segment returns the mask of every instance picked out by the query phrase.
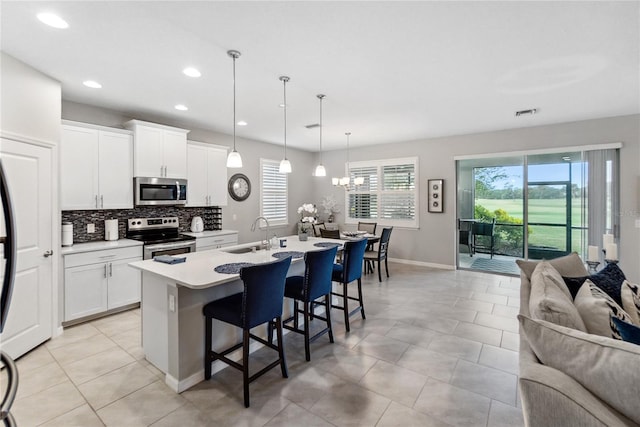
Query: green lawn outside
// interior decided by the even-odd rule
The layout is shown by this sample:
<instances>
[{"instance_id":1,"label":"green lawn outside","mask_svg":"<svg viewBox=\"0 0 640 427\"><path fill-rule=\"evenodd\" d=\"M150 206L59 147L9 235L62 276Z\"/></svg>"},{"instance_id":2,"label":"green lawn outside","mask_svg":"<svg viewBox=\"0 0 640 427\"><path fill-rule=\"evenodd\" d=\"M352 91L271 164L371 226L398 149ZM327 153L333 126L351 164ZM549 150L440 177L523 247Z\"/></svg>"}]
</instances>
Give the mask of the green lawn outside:
<instances>
[{"instance_id":1,"label":"green lawn outside","mask_svg":"<svg viewBox=\"0 0 640 427\"><path fill-rule=\"evenodd\" d=\"M554 248L562 251L571 250L581 250L581 233L575 229L572 234L572 248L566 248L566 228L561 227L537 226L529 225L529 245ZM566 224L565 199L529 199L529 223ZM477 199L475 203L484 207L493 212L498 209L504 209L511 217L523 219L523 204L521 199ZM572 199L572 227L578 227L582 225L582 214L580 204L580 199Z\"/></svg>"}]
</instances>

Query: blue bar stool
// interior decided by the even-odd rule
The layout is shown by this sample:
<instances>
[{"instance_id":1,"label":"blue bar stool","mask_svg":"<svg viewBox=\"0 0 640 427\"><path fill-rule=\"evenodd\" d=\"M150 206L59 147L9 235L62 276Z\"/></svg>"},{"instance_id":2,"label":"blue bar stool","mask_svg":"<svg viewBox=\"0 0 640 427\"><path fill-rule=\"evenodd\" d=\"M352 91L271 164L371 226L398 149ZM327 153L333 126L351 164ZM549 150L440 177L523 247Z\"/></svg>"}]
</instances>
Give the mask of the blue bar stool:
<instances>
[{"instance_id":1,"label":"blue bar stool","mask_svg":"<svg viewBox=\"0 0 640 427\"><path fill-rule=\"evenodd\" d=\"M365 238L360 240L345 242L343 253L342 264L334 264L332 276L332 281L337 282L342 284L342 293L332 292L331 294L342 298L343 306L332 305L333 308L344 310L344 315L346 331L350 332L349 317L359 311L364 319L366 319L363 303L361 281L363 261L368 240ZM357 280L358 292L358 297L348 296L348 284ZM348 300L359 301L359 306L350 312L348 306Z\"/></svg>"},{"instance_id":2,"label":"blue bar stool","mask_svg":"<svg viewBox=\"0 0 640 427\"><path fill-rule=\"evenodd\" d=\"M242 268L240 272L240 277L244 284L244 291L209 303L202 308L205 319L205 380L211 379L211 363L216 360L220 360L243 372L244 400L245 407L250 407L249 392L249 383L256 379L279 364L284 378L288 378L282 335L282 314L285 280L291 261L291 256L281 260ZM217 352L212 349L212 322L213 318L233 325L243 329L243 341L221 352ZM250 337L266 346L278 351L279 358L268 366L249 377L249 351ZM261 338L250 333L250 329L262 324L270 322L275 319L278 341L277 346ZM226 355L242 347L243 351L242 364L227 358Z\"/></svg>"},{"instance_id":3,"label":"blue bar stool","mask_svg":"<svg viewBox=\"0 0 640 427\"><path fill-rule=\"evenodd\" d=\"M306 360L310 362L310 343L328 332L330 342L334 343L330 313L331 309L330 295L332 288L332 276L333 266L337 251L337 246L328 249L309 252L305 253L305 271L304 276L294 276L286 278L284 296L294 299L294 312L293 316L283 321L283 327L287 329L304 335ZM326 327L310 338L310 321L313 317L326 321ZM315 305L325 305L325 317L321 317L312 313ZM303 302L304 329L299 329L299 301ZM324 295L324 302L315 301ZM288 324L293 322L293 326Z\"/></svg>"}]
</instances>

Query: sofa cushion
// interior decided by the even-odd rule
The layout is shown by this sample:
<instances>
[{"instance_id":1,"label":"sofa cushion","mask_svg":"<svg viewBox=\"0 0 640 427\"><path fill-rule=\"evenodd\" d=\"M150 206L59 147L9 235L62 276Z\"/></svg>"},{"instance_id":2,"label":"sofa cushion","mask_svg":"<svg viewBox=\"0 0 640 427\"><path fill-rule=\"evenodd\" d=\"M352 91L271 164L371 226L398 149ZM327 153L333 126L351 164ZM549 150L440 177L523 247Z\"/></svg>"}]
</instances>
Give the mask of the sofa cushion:
<instances>
[{"instance_id":1,"label":"sofa cushion","mask_svg":"<svg viewBox=\"0 0 640 427\"><path fill-rule=\"evenodd\" d=\"M533 318L546 320L560 325L580 330L586 332L587 330L582 318L574 305L569 292L565 285L559 272L548 262L543 261L538 263L531 277L531 289L529 303L529 310Z\"/></svg>"},{"instance_id":2,"label":"sofa cushion","mask_svg":"<svg viewBox=\"0 0 640 427\"><path fill-rule=\"evenodd\" d=\"M535 320L518 314L523 333L538 358L543 364L559 370L570 376L595 395L618 411L637 423L640 423L640 407L637 403L637 398L640 394L640 370L635 369L640 363L640 346L625 342L586 333L542 320Z\"/></svg>"},{"instance_id":3,"label":"sofa cushion","mask_svg":"<svg viewBox=\"0 0 640 427\"><path fill-rule=\"evenodd\" d=\"M623 341L632 343L640 346L640 327L634 325L621 320L616 317L612 316L611 320L616 326L620 334Z\"/></svg>"},{"instance_id":4,"label":"sofa cushion","mask_svg":"<svg viewBox=\"0 0 640 427\"><path fill-rule=\"evenodd\" d=\"M589 276L575 277L563 277L565 283L574 297L584 282L588 279L613 298L613 299L617 304L622 305L621 294L621 287L626 278L624 274L617 264L611 263L595 274Z\"/></svg>"},{"instance_id":5,"label":"sofa cushion","mask_svg":"<svg viewBox=\"0 0 640 427\"><path fill-rule=\"evenodd\" d=\"M627 313L605 292L589 280L586 280L576 296L574 303L584 322L587 332L616 339L621 339L620 334L616 326L611 320L611 315L627 322L631 323L631 319Z\"/></svg>"},{"instance_id":6,"label":"sofa cushion","mask_svg":"<svg viewBox=\"0 0 640 427\"><path fill-rule=\"evenodd\" d=\"M622 307L632 319L632 323L637 326L640 326L640 286L625 280L621 288Z\"/></svg>"},{"instance_id":7,"label":"sofa cushion","mask_svg":"<svg viewBox=\"0 0 640 427\"><path fill-rule=\"evenodd\" d=\"M579 256L576 252L573 252L565 256L553 259L548 261L562 276L569 277L577 277L588 276L588 272ZM532 274L536 267L541 262L535 261L516 260L516 262L527 279L531 280Z\"/></svg>"}]
</instances>

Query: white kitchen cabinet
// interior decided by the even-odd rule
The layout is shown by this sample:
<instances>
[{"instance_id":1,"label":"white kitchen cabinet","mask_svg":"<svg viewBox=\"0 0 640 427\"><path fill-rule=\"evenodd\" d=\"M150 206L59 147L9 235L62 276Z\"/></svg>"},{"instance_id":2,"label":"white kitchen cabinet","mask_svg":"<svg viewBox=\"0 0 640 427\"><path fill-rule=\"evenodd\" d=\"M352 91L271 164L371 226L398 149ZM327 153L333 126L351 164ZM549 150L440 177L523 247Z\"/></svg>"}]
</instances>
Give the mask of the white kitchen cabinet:
<instances>
[{"instance_id":1,"label":"white kitchen cabinet","mask_svg":"<svg viewBox=\"0 0 640 427\"><path fill-rule=\"evenodd\" d=\"M140 301L141 273L127 264L131 262L142 260L142 246L137 246L66 254L64 258L64 321L68 322L85 317L108 312Z\"/></svg>"},{"instance_id":2,"label":"white kitchen cabinet","mask_svg":"<svg viewBox=\"0 0 640 427\"><path fill-rule=\"evenodd\" d=\"M196 238L196 251L203 251L213 249L218 249L224 247L234 246L238 244L238 233L230 234L216 236L200 237Z\"/></svg>"},{"instance_id":3,"label":"white kitchen cabinet","mask_svg":"<svg viewBox=\"0 0 640 427\"><path fill-rule=\"evenodd\" d=\"M131 209L133 205L132 165L133 147L132 132L98 126L65 121L62 127L62 135L60 149L60 200L62 210L121 209Z\"/></svg>"},{"instance_id":4,"label":"white kitchen cabinet","mask_svg":"<svg viewBox=\"0 0 640 427\"><path fill-rule=\"evenodd\" d=\"M212 146L213 145L192 141L188 141L187 148L187 178L189 187L187 197L187 206L193 207L206 206L227 206L227 170L226 165L227 149L224 147Z\"/></svg>"},{"instance_id":5,"label":"white kitchen cabinet","mask_svg":"<svg viewBox=\"0 0 640 427\"><path fill-rule=\"evenodd\" d=\"M132 120L124 124L126 128L132 130L134 134L134 177L162 177L187 179L187 130L136 120Z\"/></svg>"}]
</instances>

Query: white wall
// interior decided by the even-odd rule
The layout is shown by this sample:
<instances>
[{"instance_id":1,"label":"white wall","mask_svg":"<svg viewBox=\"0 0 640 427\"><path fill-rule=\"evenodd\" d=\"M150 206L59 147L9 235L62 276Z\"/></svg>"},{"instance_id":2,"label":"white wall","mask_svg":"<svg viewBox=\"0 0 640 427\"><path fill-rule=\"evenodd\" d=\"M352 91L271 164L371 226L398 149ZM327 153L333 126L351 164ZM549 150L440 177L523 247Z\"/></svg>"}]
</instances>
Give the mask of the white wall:
<instances>
[{"instance_id":1,"label":"white wall","mask_svg":"<svg viewBox=\"0 0 640 427\"><path fill-rule=\"evenodd\" d=\"M454 156L491 153L503 153L526 150L620 142L624 144L621 150L621 208L620 265L629 277L637 281L640 279L640 229L635 228L635 219L640 219L640 116L635 115L501 131L421 140L395 144L386 144L350 149L350 161L419 156L420 202L420 225L418 230L394 228L390 250L390 257L438 265L455 265L456 218L454 201L456 196L455 169ZM323 161L327 169L328 177L318 181L315 188L320 200L323 195L333 194L340 203L344 213L344 191L331 185L330 176L342 176L344 172L345 151L331 151L323 153ZM441 177L445 180L445 214L427 213L426 180ZM345 221L341 214L338 220Z\"/></svg>"},{"instance_id":2,"label":"white wall","mask_svg":"<svg viewBox=\"0 0 640 427\"><path fill-rule=\"evenodd\" d=\"M252 186L251 196L243 202L236 202L228 196L228 205L223 208L223 229L239 230L239 243L255 241L264 238L264 231L250 232L250 226L259 213L260 209L259 172L260 158L280 160L284 154L282 146L244 139L237 137L236 146L242 157L243 167L239 169L227 169L227 179L236 173L243 173L250 179ZM233 145L232 136L191 127L187 124L152 116L138 115L134 116L124 113L87 105L64 101L62 107L62 115L64 119L121 128L123 123L133 118L154 122L191 130L188 135L188 139L229 147ZM273 228L270 232L282 236L297 233L297 222L299 218L296 211L302 203L318 203L313 199L314 185L312 174L314 155L309 152L288 148L287 156L291 162L293 171L289 176L289 226Z\"/></svg>"}]
</instances>

